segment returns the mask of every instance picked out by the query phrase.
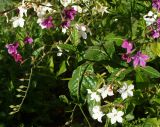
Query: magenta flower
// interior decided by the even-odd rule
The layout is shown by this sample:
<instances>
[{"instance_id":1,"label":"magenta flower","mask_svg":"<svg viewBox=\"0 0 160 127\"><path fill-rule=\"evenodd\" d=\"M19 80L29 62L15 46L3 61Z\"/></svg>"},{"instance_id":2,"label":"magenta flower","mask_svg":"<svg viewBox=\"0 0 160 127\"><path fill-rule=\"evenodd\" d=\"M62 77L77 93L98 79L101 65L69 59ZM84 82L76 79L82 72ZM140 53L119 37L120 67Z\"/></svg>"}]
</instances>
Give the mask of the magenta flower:
<instances>
[{"instance_id":1,"label":"magenta flower","mask_svg":"<svg viewBox=\"0 0 160 127\"><path fill-rule=\"evenodd\" d=\"M8 49L8 53L11 54L16 54L17 53L17 49L19 45L17 41L16 43L11 44L7 44L5 47Z\"/></svg>"},{"instance_id":2,"label":"magenta flower","mask_svg":"<svg viewBox=\"0 0 160 127\"><path fill-rule=\"evenodd\" d=\"M128 62L126 63L130 63L131 61L131 56L130 58L129 54L124 53L123 55L122 53L122 59L126 61Z\"/></svg>"},{"instance_id":3,"label":"magenta flower","mask_svg":"<svg viewBox=\"0 0 160 127\"><path fill-rule=\"evenodd\" d=\"M131 53L133 46L133 44L128 42L127 40L124 40L122 45L122 49L123 48L127 49L127 54Z\"/></svg>"},{"instance_id":4,"label":"magenta flower","mask_svg":"<svg viewBox=\"0 0 160 127\"><path fill-rule=\"evenodd\" d=\"M154 30L152 32L152 36L155 40L155 38L159 38L160 35L159 32L160 31Z\"/></svg>"},{"instance_id":5,"label":"magenta flower","mask_svg":"<svg viewBox=\"0 0 160 127\"><path fill-rule=\"evenodd\" d=\"M48 29L54 27L53 23L52 22L52 17L50 15L47 19L43 20L41 24L43 27Z\"/></svg>"},{"instance_id":6,"label":"magenta flower","mask_svg":"<svg viewBox=\"0 0 160 127\"><path fill-rule=\"evenodd\" d=\"M77 12L74 8L69 8L71 9L64 9L64 11L65 19L74 20L74 18Z\"/></svg>"},{"instance_id":7,"label":"magenta flower","mask_svg":"<svg viewBox=\"0 0 160 127\"><path fill-rule=\"evenodd\" d=\"M28 44L32 44L33 40L31 37L26 37L24 40L25 43Z\"/></svg>"},{"instance_id":8,"label":"magenta flower","mask_svg":"<svg viewBox=\"0 0 160 127\"><path fill-rule=\"evenodd\" d=\"M14 54L12 54L13 57L16 62L22 62L22 56L18 53Z\"/></svg>"},{"instance_id":9,"label":"magenta flower","mask_svg":"<svg viewBox=\"0 0 160 127\"><path fill-rule=\"evenodd\" d=\"M143 54L139 51L138 51L136 55L132 57L133 61L133 66L135 67L139 65L143 67L147 66L146 65L146 61L150 58L148 56Z\"/></svg>"},{"instance_id":10,"label":"magenta flower","mask_svg":"<svg viewBox=\"0 0 160 127\"><path fill-rule=\"evenodd\" d=\"M160 0L152 0L152 7L158 9L156 10L160 11Z\"/></svg>"},{"instance_id":11,"label":"magenta flower","mask_svg":"<svg viewBox=\"0 0 160 127\"><path fill-rule=\"evenodd\" d=\"M67 28L70 27L70 21L66 21L68 20L62 22L62 26L63 28Z\"/></svg>"}]
</instances>

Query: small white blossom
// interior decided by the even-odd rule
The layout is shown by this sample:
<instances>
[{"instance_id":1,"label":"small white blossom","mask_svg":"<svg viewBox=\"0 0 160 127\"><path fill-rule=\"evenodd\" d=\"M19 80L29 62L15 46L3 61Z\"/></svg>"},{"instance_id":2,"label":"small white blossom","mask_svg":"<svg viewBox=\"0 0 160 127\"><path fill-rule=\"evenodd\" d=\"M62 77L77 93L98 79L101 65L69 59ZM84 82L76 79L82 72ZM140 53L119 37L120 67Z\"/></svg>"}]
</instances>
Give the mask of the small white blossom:
<instances>
[{"instance_id":1,"label":"small white blossom","mask_svg":"<svg viewBox=\"0 0 160 127\"><path fill-rule=\"evenodd\" d=\"M25 20L21 17L12 17L11 21L13 22L13 26L14 28L19 27L17 26L23 27L24 25Z\"/></svg>"},{"instance_id":2,"label":"small white blossom","mask_svg":"<svg viewBox=\"0 0 160 127\"><path fill-rule=\"evenodd\" d=\"M122 117L124 114L125 113L121 111L117 111L114 107L112 110L113 111L107 114L107 115L111 120L111 124L115 124L117 122L122 123L123 120Z\"/></svg>"},{"instance_id":3,"label":"small white blossom","mask_svg":"<svg viewBox=\"0 0 160 127\"><path fill-rule=\"evenodd\" d=\"M71 1L73 0L60 0L60 3L65 7L66 7L73 2Z\"/></svg>"},{"instance_id":4,"label":"small white blossom","mask_svg":"<svg viewBox=\"0 0 160 127\"><path fill-rule=\"evenodd\" d=\"M22 5L18 7L19 11L19 16L22 17L23 17L23 15L27 16L27 7L26 9L25 5Z\"/></svg>"},{"instance_id":5,"label":"small white blossom","mask_svg":"<svg viewBox=\"0 0 160 127\"><path fill-rule=\"evenodd\" d=\"M80 37L84 38L82 39L87 39L87 33L88 31L91 35L91 31L90 30L86 25L82 24L76 24L75 26L76 28L79 32Z\"/></svg>"},{"instance_id":6,"label":"small white blossom","mask_svg":"<svg viewBox=\"0 0 160 127\"><path fill-rule=\"evenodd\" d=\"M97 94L97 92L93 92L89 89L87 89L88 93L89 95L90 93L91 99L92 100L96 100L96 102L100 102L101 98L100 95Z\"/></svg>"},{"instance_id":7,"label":"small white blossom","mask_svg":"<svg viewBox=\"0 0 160 127\"><path fill-rule=\"evenodd\" d=\"M105 114L104 115L100 108L100 106L94 106L92 110L93 113L92 116L93 119L96 119L100 122L102 122L102 118Z\"/></svg>"},{"instance_id":8,"label":"small white blossom","mask_svg":"<svg viewBox=\"0 0 160 127\"><path fill-rule=\"evenodd\" d=\"M62 28L62 32L65 34L66 33L68 28L66 27L64 28Z\"/></svg>"},{"instance_id":9,"label":"small white blossom","mask_svg":"<svg viewBox=\"0 0 160 127\"><path fill-rule=\"evenodd\" d=\"M81 7L77 5L74 5L72 6L74 9L75 10L79 13L82 13L82 8Z\"/></svg>"},{"instance_id":10,"label":"small white blossom","mask_svg":"<svg viewBox=\"0 0 160 127\"><path fill-rule=\"evenodd\" d=\"M37 22L41 27L43 29L47 28L45 27L47 26L42 25L42 23L44 20L44 18L38 18Z\"/></svg>"},{"instance_id":11,"label":"small white blossom","mask_svg":"<svg viewBox=\"0 0 160 127\"><path fill-rule=\"evenodd\" d=\"M121 96L123 100L127 98L129 95L129 97L133 96L133 91L132 90L134 89L134 85L130 84L132 85L127 85L127 83L124 83L123 87L117 90L121 95Z\"/></svg>"},{"instance_id":12,"label":"small white blossom","mask_svg":"<svg viewBox=\"0 0 160 127\"><path fill-rule=\"evenodd\" d=\"M102 13L102 17L104 13L109 13L108 9L107 11L108 7L101 5L98 1L96 5L96 6L92 8L93 15L97 14L98 13Z\"/></svg>"},{"instance_id":13,"label":"small white blossom","mask_svg":"<svg viewBox=\"0 0 160 127\"><path fill-rule=\"evenodd\" d=\"M107 94L109 96L113 96L114 95L113 90L113 86L109 85L104 85L103 87L97 90L100 94L101 92L101 95L103 99L107 97Z\"/></svg>"},{"instance_id":14,"label":"small white blossom","mask_svg":"<svg viewBox=\"0 0 160 127\"><path fill-rule=\"evenodd\" d=\"M57 54L57 56L62 56L63 52L61 48L58 46L57 45L58 50L59 50Z\"/></svg>"},{"instance_id":15,"label":"small white blossom","mask_svg":"<svg viewBox=\"0 0 160 127\"><path fill-rule=\"evenodd\" d=\"M158 14L155 14L151 11L149 11L148 14L143 16L143 17L146 22L147 27L148 26L152 24L156 21L157 15Z\"/></svg>"},{"instance_id":16,"label":"small white blossom","mask_svg":"<svg viewBox=\"0 0 160 127\"><path fill-rule=\"evenodd\" d=\"M48 11L50 13L56 11L52 9L52 4L48 2L44 2L46 3L42 3L42 5L37 6L36 4L32 4L32 5L34 9L34 11L36 11L38 17L41 18L45 16Z\"/></svg>"}]
</instances>

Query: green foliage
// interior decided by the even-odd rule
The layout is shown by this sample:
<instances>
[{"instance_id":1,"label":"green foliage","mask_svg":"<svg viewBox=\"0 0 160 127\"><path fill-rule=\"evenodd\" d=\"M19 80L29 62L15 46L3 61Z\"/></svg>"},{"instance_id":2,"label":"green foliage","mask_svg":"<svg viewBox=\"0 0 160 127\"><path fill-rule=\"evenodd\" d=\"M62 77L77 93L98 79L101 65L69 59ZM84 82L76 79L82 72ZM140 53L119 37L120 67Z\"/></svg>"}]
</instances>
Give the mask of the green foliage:
<instances>
[{"instance_id":1,"label":"green foliage","mask_svg":"<svg viewBox=\"0 0 160 127\"><path fill-rule=\"evenodd\" d=\"M38 17L37 12L35 12L36 8L41 6L44 1L33 0L29 1L26 0L24 6L27 6L27 16L24 15L25 23L23 28L19 27L13 28L13 23L12 18L18 16L18 8L22 3L17 0L0 0L0 77L0 110L0 127L34 127L52 127L71 126L84 127L84 126L95 127L160 127L160 122L159 118L160 114L160 87L159 83L160 73L160 39L155 39L151 37L151 31L143 18L152 8L152 4L151 0L106 0L90 1L80 0L75 3L70 3L67 9L74 5L79 5L83 11L82 13L77 12L72 21L65 17L64 8L60 1L52 0L48 1L54 6L50 7L56 11L51 12L47 11L45 17L52 16L54 27L49 29L44 29L37 23L37 19L43 17ZM133 67L133 56L135 55L138 50L150 57L145 67ZM112 107L124 112L123 118L123 122L112 125L110 119L106 114L112 111ZM13 56L7 52L6 44L10 44L18 41L19 46L17 49L18 53L22 55L22 62L15 62ZM121 47L123 40L129 40L133 45L133 51L127 55L132 58L132 62L127 63L122 57L127 50ZM129 96L125 99L122 99L122 95L117 90L122 88L124 83L134 85L133 96ZM102 123L98 123L93 117L93 108L98 105L104 114L102 119ZM113 91L114 95L103 98L101 93L97 91L105 85L109 86L108 90ZM66 29L66 33L62 33L62 21L70 21L70 26ZM99 96L101 100L97 102L90 93L87 92L88 88ZM23 41L28 36L33 38L33 44L27 44ZM76 24L82 24L81 30L76 28ZM87 34L87 38L83 39L81 34ZM154 24L153 28L157 26ZM153 11L156 12L155 8Z\"/></svg>"}]
</instances>

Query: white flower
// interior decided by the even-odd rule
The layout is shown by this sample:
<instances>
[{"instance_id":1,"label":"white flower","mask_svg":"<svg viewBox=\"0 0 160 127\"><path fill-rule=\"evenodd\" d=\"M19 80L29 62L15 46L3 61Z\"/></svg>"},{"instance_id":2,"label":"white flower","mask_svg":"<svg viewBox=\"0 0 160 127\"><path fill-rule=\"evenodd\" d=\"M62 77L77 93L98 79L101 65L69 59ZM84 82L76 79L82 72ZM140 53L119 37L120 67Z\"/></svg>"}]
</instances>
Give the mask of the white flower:
<instances>
[{"instance_id":1,"label":"white flower","mask_svg":"<svg viewBox=\"0 0 160 127\"><path fill-rule=\"evenodd\" d=\"M19 26L22 27L24 26L24 22L25 20L21 17L12 17L11 21L13 22L13 26L14 28Z\"/></svg>"},{"instance_id":2,"label":"white flower","mask_svg":"<svg viewBox=\"0 0 160 127\"><path fill-rule=\"evenodd\" d=\"M65 7L66 7L73 2L71 1L73 0L60 0L60 3Z\"/></svg>"},{"instance_id":3,"label":"white flower","mask_svg":"<svg viewBox=\"0 0 160 127\"><path fill-rule=\"evenodd\" d=\"M66 33L68 28L66 27L64 28L62 28L62 32L65 34Z\"/></svg>"},{"instance_id":4,"label":"white flower","mask_svg":"<svg viewBox=\"0 0 160 127\"><path fill-rule=\"evenodd\" d=\"M109 85L104 85L103 87L97 90L100 94L101 92L101 95L103 99L107 97L107 94L109 96L113 96L114 95L113 90L113 86Z\"/></svg>"},{"instance_id":5,"label":"white flower","mask_svg":"<svg viewBox=\"0 0 160 127\"><path fill-rule=\"evenodd\" d=\"M148 26L152 24L156 21L157 15L158 14L155 14L151 11L149 11L148 14L143 16L143 17L146 22L147 27Z\"/></svg>"},{"instance_id":6,"label":"white flower","mask_svg":"<svg viewBox=\"0 0 160 127\"><path fill-rule=\"evenodd\" d=\"M22 5L18 7L19 11L19 16L22 17L23 17L23 15L27 16L27 8L23 5Z\"/></svg>"},{"instance_id":7,"label":"white flower","mask_svg":"<svg viewBox=\"0 0 160 127\"><path fill-rule=\"evenodd\" d=\"M50 13L56 11L52 9L52 4L48 2L44 2L46 3L42 3L42 5L37 6L36 4L32 4L32 5L34 9L34 11L38 12L37 13L37 16L40 18L44 17L47 12L49 12Z\"/></svg>"},{"instance_id":8,"label":"white flower","mask_svg":"<svg viewBox=\"0 0 160 127\"><path fill-rule=\"evenodd\" d=\"M101 99L100 94L99 96L96 92L92 92L89 88L88 90L87 88L88 94L92 94L89 96L91 96L91 100L96 100L96 102L99 102Z\"/></svg>"},{"instance_id":9,"label":"white flower","mask_svg":"<svg viewBox=\"0 0 160 127\"><path fill-rule=\"evenodd\" d=\"M92 110L93 113L92 116L93 119L96 119L100 122L102 122L102 118L105 114L104 115L100 108L100 106L94 106Z\"/></svg>"},{"instance_id":10,"label":"white flower","mask_svg":"<svg viewBox=\"0 0 160 127\"><path fill-rule=\"evenodd\" d=\"M102 13L102 17L104 13L109 13L108 9L107 11L108 7L101 5L98 1L96 5L96 6L92 8L93 15L97 14L97 12L100 13Z\"/></svg>"},{"instance_id":11,"label":"white flower","mask_svg":"<svg viewBox=\"0 0 160 127\"><path fill-rule=\"evenodd\" d=\"M77 5L74 5L72 6L74 9L75 10L79 13L82 13L82 8L81 7Z\"/></svg>"},{"instance_id":12,"label":"white flower","mask_svg":"<svg viewBox=\"0 0 160 127\"><path fill-rule=\"evenodd\" d=\"M107 115L111 120L111 124L115 124L117 122L122 123L123 120L122 117L124 114L124 112L120 111L118 111L114 108L113 108L111 113L108 113Z\"/></svg>"},{"instance_id":13,"label":"white flower","mask_svg":"<svg viewBox=\"0 0 160 127\"><path fill-rule=\"evenodd\" d=\"M129 95L130 97L133 96L133 91L132 90L134 89L134 85L132 85L132 84L128 86L127 83L124 83L123 87L117 90L121 95L121 96L123 100L127 98Z\"/></svg>"},{"instance_id":14,"label":"white flower","mask_svg":"<svg viewBox=\"0 0 160 127\"><path fill-rule=\"evenodd\" d=\"M42 27L40 28L44 29L47 27L44 25L42 25L42 23L44 20L44 18L38 18L37 23Z\"/></svg>"},{"instance_id":15,"label":"white flower","mask_svg":"<svg viewBox=\"0 0 160 127\"><path fill-rule=\"evenodd\" d=\"M85 32L89 32L91 35L91 31L90 30L86 25L82 24L76 24L75 26L79 32L79 34L83 39L87 39L87 33Z\"/></svg>"},{"instance_id":16,"label":"white flower","mask_svg":"<svg viewBox=\"0 0 160 127\"><path fill-rule=\"evenodd\" d=\"M57 45L58 50L59 50L57 54L57 56L62 56L63 52L61 48L58 46Z\"/></svg>"}]
</instances>

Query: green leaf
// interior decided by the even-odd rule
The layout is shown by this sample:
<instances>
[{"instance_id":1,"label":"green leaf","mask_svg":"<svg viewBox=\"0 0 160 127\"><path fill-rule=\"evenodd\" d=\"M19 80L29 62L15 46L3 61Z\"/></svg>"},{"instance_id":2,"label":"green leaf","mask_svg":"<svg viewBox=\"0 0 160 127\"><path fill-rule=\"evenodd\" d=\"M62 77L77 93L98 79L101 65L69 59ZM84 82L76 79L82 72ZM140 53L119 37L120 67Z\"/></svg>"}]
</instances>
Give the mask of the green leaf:
<instances>
[{"instance_id":1,"label":"green leaf","mask_svg":"<svg viewBox=\"0 0 160 127\"><path fill-rule=\"evenodd\" d=\"M49 68L52 73L54 70L54 61L52 55L49 60Z\"/></svg>"},{"instance_id":2,"label":"green leaf","mask_svg":"<svg viewBox=\"0 0 160 127\"><path fill-rule=\"evenodd\" d=\"M140 67L141 70L145 73L149 75L149 77L154 78L159 78L160 77L160 73L155 69L153 67L147 66L145 67Z\"/></svg>"},{"instance_id":3,"label":"green leaf","mask_svg":"<svg viewBox=\"0 0 160 127\"><path fill-rule=\"evenodd\" d=\"M65 72L66 72L67 68L66 67L66 61L65 60L61 62L63 63L60 64L60 68L58 72L56 74L57 77Z\"/></svg>"},{"instance_id":4,"label":"green leaf","mask_svg":"<svg viewBox=\"0 0 160 127\"><path fill-rule=\"evenodd\" d=\"M119 36L117 36L113 33L109 33L111 34L107 34L105 37L105 39L106 41L115 42L117 46L120 46L122 44L123 40L123 38Z\"/></svg>"},{"instance_id":5,"label":"green leaf","mask_svg":"<svg viewBox=\"0 0 160 127\"><path fill-rule=\"evenodd\" d=\"M124 117L128 120L126 121L130 121L134 119L134 115L132 114L128 114Z\"/></svg>"},{"instance_id":6,"label":"green leaf","mask_svg":"<svg viewBox=\"0 0 160 127\"><path fill-rule=\"evenodd\" d=\"M124 79L126 75L130 73L130 71L131 73L133 69L131 68L126 68L128 69L122 68L115 68L112 73L108 78L107 81L111 81L111 83L114 79L115 80L119 81Z\"/></svg>"},{"instance_id":7,"label":"green leaf","mask_svg":"<svg viewBox=\"0 0 160 127\"><path fill-rule=\"evenodd\" d=\"M109 56L111 58L112 58L115 51L115 49L113 41L106 41L104 45L105 50Z\"/></svg>"},{"instance_id":8,"label":"green leaf","mask_svg":"<svg viewBox=\"0 0 160 127\"><path fill-rule=\"evenodd\" d=\"M69 104L68 98L64 95L60 95L59 97L60 101L65 102L63 103Z\"/></svg>"},{"instance_id":9,"label":"green leaf","mask_svg":"<svg viewBox=\"0 0 160 127\"><path fill-rule=\"evenodd\" d=\"M59 44L58 46L62 49L66 50L67 51L74 51L75 53L76 49L73 45L69 44Z\"/></svg>"},{"instance_id":10,"label":"green leaf","mask_svg":"<svg viewBox=\"0 0 160 127\"><path fill-rule=\"evenodd\" d=\"M159 42L157 43L156 41L155 43L151 43L150 46L151 49L153 53L160 57L160 43Z\"/></svg>"},{"instance_id":11,"label":"green leaf","mask_svg":"<svg viewBox=\"0 0 160 127\"><path fill-rule=\"evenodd\" d=\"M37 58L40 54L42 51L43 49L44 51L44 47L41 47L37 49L31 54Z\"/></svg>"},{"instance_id":12,"label":"green leaf","mask_svg":"<svg viewBox=\"0 0 160 127\"><path fill-rule=\"evenodd\" d=\"M80 66L75 70L74 71L72 75L72 77L69 82L68 85L71 97L75 100L78 100L79 102L80 99L85 100L86 98L87 93L87 89L96 89L97 82L97 78L95 74L94 75L93 65L91 64L84 64Z\"/></svg>"},{"instance_id":13,"label":"green leaf","mask_svg":"<svg viewBox=\"0 0 160 127\"><path fill-rule=\"evenodd\" d=\"M73 29L71 33L71 41L76 47L78 45L80 41L79 32L77 29Z\"/></svg>"},{"instance_id":14,"label":"green leaf","mask_svg":"<svg viewBox=\"0 0 160 127\"><path fill-rule=\"evenodd\" d=\"M94 61L98 61L107 60L109 59L109 57L106 53L102 47L96 46L91 46L88 48L89 49L85 51L84 58L88 60Z\"/></svg>"},{"instance_id":15,"label":"green leaf","mask_svg":"<svg viewBox=\"0 0 160 127\"><path fill-rule=\"evenodd\" d=\"M139 71L141 70L137 68L136 71L136 80L137 88L143 89L144 88L148 87L150 82L150 81L146 74L141 71Z\"/></svg>"},{"instance_id":16,"label":"green leaf","mask_svg":"<svg viewBox=\"0 0 160 127\"><path fill-rule=\"evenodd\" d=\"M148 118L145 122L143 126L144 127L159 127L160 125L160 120L157 120L157 118Z\"/></svg>"}]
</instances>

